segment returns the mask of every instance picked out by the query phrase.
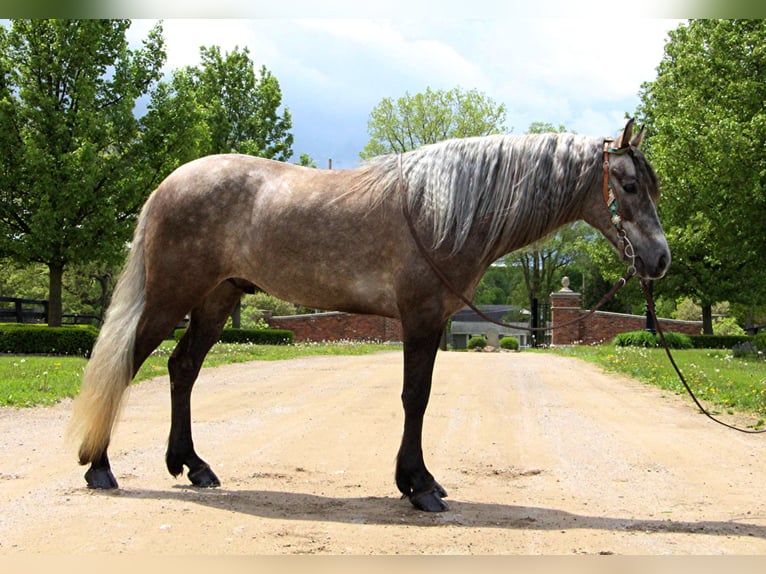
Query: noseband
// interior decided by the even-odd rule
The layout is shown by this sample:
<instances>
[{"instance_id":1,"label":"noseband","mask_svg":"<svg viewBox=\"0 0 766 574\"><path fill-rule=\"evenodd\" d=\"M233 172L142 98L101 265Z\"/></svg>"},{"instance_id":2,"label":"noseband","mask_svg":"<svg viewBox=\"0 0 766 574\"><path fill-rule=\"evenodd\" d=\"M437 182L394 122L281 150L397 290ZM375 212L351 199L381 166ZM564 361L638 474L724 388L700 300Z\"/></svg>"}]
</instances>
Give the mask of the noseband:
<instances>
[{"instance_id":1,"label":"noseband","mask_svg":"<svg viewBox=\"0 0 766 574\"><path fill-rule=\"evenodd\" d=\"M628 271L632 274L636 272L635 263L635 251L633 246L627 236L622 222L622 218L619 214L619 207L617 197L610 177L609 168L609 154L614 154L621 155L628 151L631 147L613 148L608 145L614 140L605 139L603 146L603 198L608 211L609 211L611 221L614 226L618 236L618 240L617 247L623 261L629 260Z\"/></svg>"}]
</instances>

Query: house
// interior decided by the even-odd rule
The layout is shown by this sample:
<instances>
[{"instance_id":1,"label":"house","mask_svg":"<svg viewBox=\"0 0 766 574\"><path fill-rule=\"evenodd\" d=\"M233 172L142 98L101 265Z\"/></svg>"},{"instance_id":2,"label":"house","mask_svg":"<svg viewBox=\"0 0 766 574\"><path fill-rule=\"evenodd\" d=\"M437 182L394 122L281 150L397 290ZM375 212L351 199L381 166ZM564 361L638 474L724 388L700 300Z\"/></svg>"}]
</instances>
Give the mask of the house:
<instances>
[{"instance_id":1,"label":"house","mask_svg":"<svg viewBox=\"0 0 766 574\"><path fill-rule=\"evenodd\" d=\"M504 317L519 315L518 307L507 305L481 305L477 307L485 314L493 319L508 323L513 327L509 328L497 325L485 320L468 307L463 308L452 316L449 332L449 339L454 349L465 349L470 338L474 336L484 336L490 343L498 341L504 337L512 336L517 338L522 349L530 346L530 333L522 328L528 327L528 322L512 322L504 321ZM516 325L520 328L512 328Z\"/></svg>"}]
</instances>

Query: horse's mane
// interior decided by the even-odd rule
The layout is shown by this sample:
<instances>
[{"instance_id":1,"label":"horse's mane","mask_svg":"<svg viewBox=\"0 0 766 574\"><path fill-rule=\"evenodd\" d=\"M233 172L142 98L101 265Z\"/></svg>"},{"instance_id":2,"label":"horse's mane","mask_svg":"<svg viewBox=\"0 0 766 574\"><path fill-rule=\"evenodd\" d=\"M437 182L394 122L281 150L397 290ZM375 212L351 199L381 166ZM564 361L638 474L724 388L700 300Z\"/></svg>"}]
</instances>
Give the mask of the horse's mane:
<instances>
[{"instance_id":1,"label":"horse's mane","mask_svg":"<svg viewBox=\"0 0 766 574\"><path fill-rule=\"evenodd\" d=\"M576 215L584 191L596 184L600 174L602 139L568 134L534 134L530 135L501 135L449 140L402 154L402 171L410 213L431 230L431 237L422 238L434 248L447 247L454 253L463 247L474 224L482 221L485 225L485 255L499 242L525 244L546 234ZM368 189L376 202L398 190L399 171L397 154L372 159L361 168L359 183Z\"/></svg>"}]
</instances>

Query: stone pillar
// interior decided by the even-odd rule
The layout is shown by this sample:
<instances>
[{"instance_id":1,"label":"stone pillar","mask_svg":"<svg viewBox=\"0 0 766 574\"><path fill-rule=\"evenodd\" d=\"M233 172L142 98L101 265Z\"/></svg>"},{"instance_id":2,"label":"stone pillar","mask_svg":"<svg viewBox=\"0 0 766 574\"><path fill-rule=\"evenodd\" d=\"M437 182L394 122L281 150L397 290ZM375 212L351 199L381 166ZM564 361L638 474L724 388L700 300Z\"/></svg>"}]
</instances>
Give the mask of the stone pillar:
<instances>
[{"instance_id":1,"label":"stone pillar","mask_svg":"<svg viewBox=\"0 0 766 574\"><path fill-rule=\"evenodd\" d=\"M562 289L551 294L551 323L555 325L571 321L580 317L581 294L573 291L569 288L569 281L568 277L564 277L562 281ZM581 339L580 332L580 323L576 322L561 328L552 329L551 345L567 345L578 344Z\"/></svg>"}]
</instances>

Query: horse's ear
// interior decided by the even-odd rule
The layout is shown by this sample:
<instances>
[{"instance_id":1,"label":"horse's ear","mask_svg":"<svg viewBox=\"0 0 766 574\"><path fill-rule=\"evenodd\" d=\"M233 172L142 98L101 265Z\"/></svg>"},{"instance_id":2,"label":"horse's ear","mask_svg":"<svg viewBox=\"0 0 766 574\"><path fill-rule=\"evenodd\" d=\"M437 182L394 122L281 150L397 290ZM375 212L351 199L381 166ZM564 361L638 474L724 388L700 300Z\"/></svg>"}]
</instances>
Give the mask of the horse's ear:
<instances>
[{"instance_id":1,"label":"horse's ear","mask_svg":"<svg viewBox=\"0 0 766 574\"><path fill-rule=\"evenodd\" d=\"M626 148L632 143L631 139L634 122L634 118L630 118L627 123L625 127L614 142L615 149L621 149Z\"/></svg>"},{"instance_id":2,"label":"horse's ear","mask_svg":"<svg viewBox=\"0 0 766 574\"><path fill-rule=\"evenodd\" d=\"M632 137L630 141L630 145L635 147L639 147L641 143L645 133L645 126L642 126L638 133Z\"/></svg>"}]
</instances>

